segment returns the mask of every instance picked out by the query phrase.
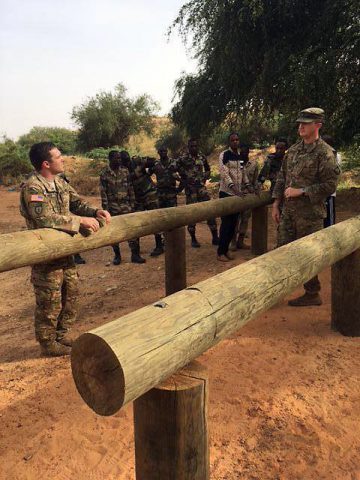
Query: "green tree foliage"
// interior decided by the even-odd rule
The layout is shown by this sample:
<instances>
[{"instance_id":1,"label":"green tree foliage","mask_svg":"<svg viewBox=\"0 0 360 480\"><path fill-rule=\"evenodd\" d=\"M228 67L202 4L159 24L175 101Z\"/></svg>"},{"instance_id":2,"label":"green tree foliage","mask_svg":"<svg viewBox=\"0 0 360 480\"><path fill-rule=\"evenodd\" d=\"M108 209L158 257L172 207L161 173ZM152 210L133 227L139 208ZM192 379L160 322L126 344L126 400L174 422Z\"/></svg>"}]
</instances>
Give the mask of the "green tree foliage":
<instances>
[{"instance_id":1,"label":"green tree foliage","mask_svg":"<svg viewBox=\"0 0 360 480\"><path fill-rule=\"evenodd\" d=\"M328 132L348 142L360 129L360 118L358 111L360 96L359 76L360 72L360 21L358 0L325 0L316 2L312 0L193 0L187 2L180 10L172 28L178 28L185 39L190 37L192 50L199 63L199 72L195 75L183 75L175 85L179 98L172 112L173 121L197 135L227 121L229 128L252 113L262 124L275 117L293 122L299 110L311 106L320 106L326 111L329 125Z\"/></svg>"},{"instance_id":2,"label":"green tree foliage","mask_svg":"<svg viewBox=\"0 0 360 480\"><path fill-rule=\"evenodd\" d=\"M186 143L186 139L185 132L179 127L174 125L170 125L172 126L167 127L160 133L160 137L156 142L155 146L157 150L161 147L166 147L170 152L171 156L176 157L179 155L182 149Z\"/></svg>"},{"instance_id":3,"label":"green tree foliage","mask_svg":"<svg viewBox=\"0 0 360 480\"><path fill-rule=\"evenodd\" d=\"M82 151L87 151L99 147L108 148L114 145L122 145L128 140L129 136L144 131L151 134L153 127L153 116L155 111L158 107L156 103L149 95L144 94L132 99L127 96L125 87L121 84L117 84L114 92L100 92L95 97L89 98L82 105L73 108L72 117L79 127L79 146Z\"/></svg>"},{"instance_id":4,"label":"green tree foliage","mask_svg":"<svg viewBox=\"0 0 360 480\"><path fill-rule=\"evenodd\" d=\"M28 158L27 148L17 144L8 138L4 137L0 145L0 178L4 179L6 177L18 177L23 174L31 172L33 168Z\"/></svg>"},{"instance_id":5,"label":"green tree foliage","mask_svg":"<svg viewBox=\"0 0 360 480\"><path fill-rule=\"evenodd\" d=\"M65 128L53 127L33 127L28 133L21 136L18 141L18 144L29 149L35 143L47 141L53 142L61 151L64 154L69 155L74 154L76 150L77 136L77 132Z\"/></svg>"}]
</instances>

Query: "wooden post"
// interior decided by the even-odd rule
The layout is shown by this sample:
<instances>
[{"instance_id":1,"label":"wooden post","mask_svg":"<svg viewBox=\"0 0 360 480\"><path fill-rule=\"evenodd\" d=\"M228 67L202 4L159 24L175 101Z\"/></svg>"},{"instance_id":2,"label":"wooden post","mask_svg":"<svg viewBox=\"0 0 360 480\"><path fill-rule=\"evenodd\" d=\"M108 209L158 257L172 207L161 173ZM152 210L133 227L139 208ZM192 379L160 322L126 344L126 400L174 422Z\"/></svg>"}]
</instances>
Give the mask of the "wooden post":
<instances>
[{"instance_id":1,"label":"wooden post","mask_svg":"<svg viewBox=\"0 0 360 480\"><path fill-rule=\"evenodd\" d=\"M181 227L170 231L165 232L165 288L167 296L186 288L186 257L185 234L185 227Z\"/></svg>"},{"instance_id":2,"label":"wooden post","mask_svg":"<svg viewBox=\"0 0 360 480\"><path fill-rule=\"evenodd\" d=\"M134 402L135 451L136 469L136 480L209 480L209 455L207 425L207 414L208 380L205 369L199 362L194 362L178 373L172 376L158 387L154 388Z\"/></svg>"},{"instance_id":3,"label":"wooden post","mask_svg":"<svg viewBox=\"0 0 360 480\"><path fill-rule=\"evenodd\" d=\"M252 209L252 253L255 255L261 255L267 252L268 221L268 210L266 205Z\"/></svg>"},{"instance_id":4,"label":"wooden post","mask_svg":"<svg viewBox=\"0 0 360 480\"><path fill-rule=\"evenodd\" d=\"M332 293L332 312L331 325L333 329L338 331L346 336L360 336L360 248L354 252L336 263L332 267L332 277L331 281Z\"/></svg>"}]
</instances>

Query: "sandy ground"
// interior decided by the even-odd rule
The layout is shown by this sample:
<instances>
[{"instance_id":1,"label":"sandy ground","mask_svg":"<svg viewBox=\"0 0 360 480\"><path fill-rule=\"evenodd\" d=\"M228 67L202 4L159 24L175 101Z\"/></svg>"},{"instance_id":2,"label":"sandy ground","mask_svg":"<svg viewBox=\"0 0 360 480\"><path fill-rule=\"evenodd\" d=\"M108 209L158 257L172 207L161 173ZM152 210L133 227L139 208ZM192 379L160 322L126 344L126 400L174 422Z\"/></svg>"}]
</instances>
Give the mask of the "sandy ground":
<instances>
[{"instance_id":1,"label":"sandy ground","mask_svg":"<svg viewBox=\"0 0 360 480\"><path fill-rule=\"evenodd\" d=\"M285 300L199 358L208 368L210 375L209 428L212 479L280 480L327 479L360 480L360 449L359 434L360 402L359 395L360 339L344 337L330 330L330 273L328 269L321 274L324 304L321 308L296 309L288 307ZM0 315L0 480L43 480L94 479L119 480L134 479L134 454L131 404L110 418L98 417L84 403L76 391L71 375L69 358L51 359L41 357L33 334L33 317L34 299L29 278L30 268L21 269L1 274ZM152 236L142 240L142 251L147 260L146 265L132 265L129 261L128 245L122 246L124 263L118 267L105 265L113 256L109 247L85 253L87 264L79 268L82 288L79 319L74 330L78 334L159 299L164 295L164 259L148 257L154 242ZM252 257L248 252L239 252L231 265L217 262L206 224L198 227L202 247L198 250L188 248L188 283L193 284ZM18 192L0 191L0 229L2 233L22 229L24 224L18 212ZM341 220L353 214L343 209L338 213ZM270 244L274 238L273 228L270 232Z\"/></svg>"}]
</instances>

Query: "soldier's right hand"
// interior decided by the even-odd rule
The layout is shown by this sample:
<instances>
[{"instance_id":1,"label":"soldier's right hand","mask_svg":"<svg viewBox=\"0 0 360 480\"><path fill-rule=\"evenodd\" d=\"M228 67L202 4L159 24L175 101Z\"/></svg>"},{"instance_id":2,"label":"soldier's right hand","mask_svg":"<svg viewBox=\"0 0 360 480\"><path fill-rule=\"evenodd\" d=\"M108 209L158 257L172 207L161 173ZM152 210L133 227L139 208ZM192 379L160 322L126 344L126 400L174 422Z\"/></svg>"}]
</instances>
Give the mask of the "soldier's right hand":
<instances>
[{"instance_id":1,"label":"soldier's right hand","mask_svg":"<svg viewBox=\"0 0 360 480\"><path fill-rule=\"evenodd\" d=\"M98 220L92 217L81 217L80 226L81 226L94 232L98 231L100 227Z\"/></svg>"},{"instance_id":2,"label":"soldier's right hand","mask_svg":"<svg viewBox=\"0 0 360 480\"><path fill-rule=\"evenodd\" d=\"M272 209L272 218L276 225L277 223L277 226L280 222L280 215L281 215L279 207L274 202Z\"/></svg>"}]
</instances>

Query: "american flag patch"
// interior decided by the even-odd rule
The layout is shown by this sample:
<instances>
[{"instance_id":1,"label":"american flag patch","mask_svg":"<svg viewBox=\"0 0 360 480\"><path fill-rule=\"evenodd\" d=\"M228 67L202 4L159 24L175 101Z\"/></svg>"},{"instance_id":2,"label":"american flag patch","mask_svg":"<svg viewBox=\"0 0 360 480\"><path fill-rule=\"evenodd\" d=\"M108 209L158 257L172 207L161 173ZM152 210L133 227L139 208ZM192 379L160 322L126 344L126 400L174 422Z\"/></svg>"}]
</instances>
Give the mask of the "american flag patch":
<instances>
[{"instance_id":1,"label":"american flag patch","mask_svg":"<svg viewBox=\"0 0 360 480\"><path fill-rule=\"evenodd\" d=\"M44 197L41 195L33 194L32 196L31 194L30 201L33 202L42 202L44 201Z\"/></svg>"}]
</instances>

